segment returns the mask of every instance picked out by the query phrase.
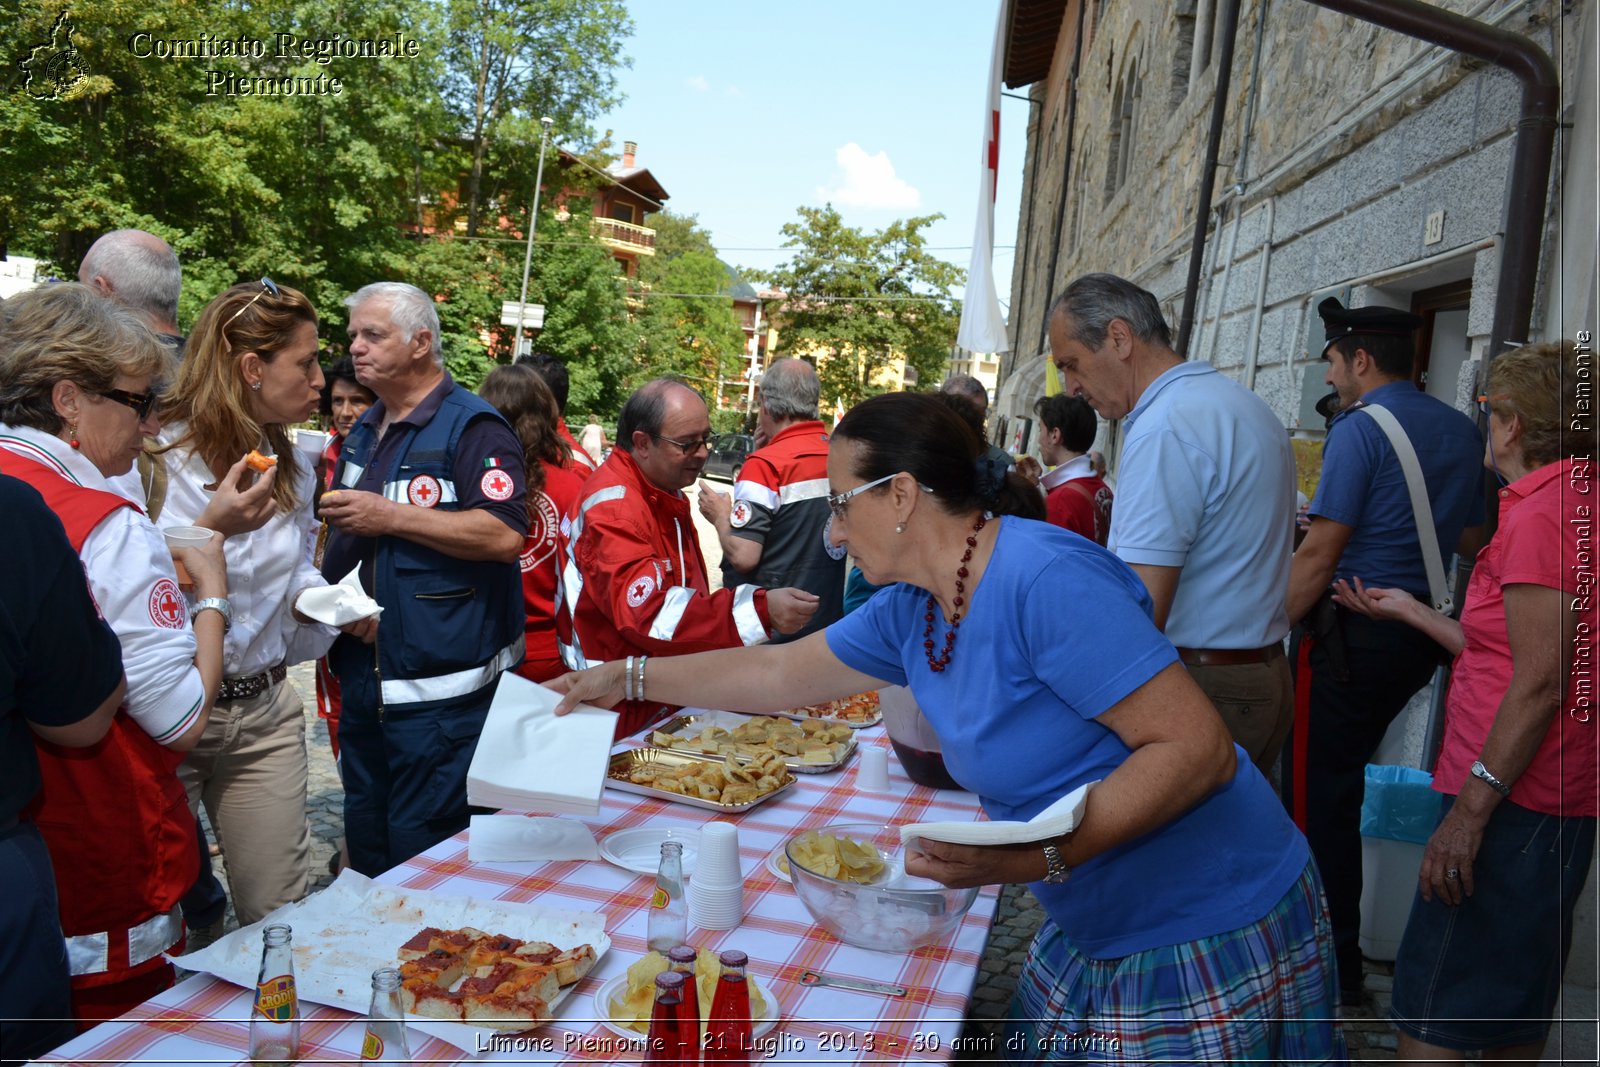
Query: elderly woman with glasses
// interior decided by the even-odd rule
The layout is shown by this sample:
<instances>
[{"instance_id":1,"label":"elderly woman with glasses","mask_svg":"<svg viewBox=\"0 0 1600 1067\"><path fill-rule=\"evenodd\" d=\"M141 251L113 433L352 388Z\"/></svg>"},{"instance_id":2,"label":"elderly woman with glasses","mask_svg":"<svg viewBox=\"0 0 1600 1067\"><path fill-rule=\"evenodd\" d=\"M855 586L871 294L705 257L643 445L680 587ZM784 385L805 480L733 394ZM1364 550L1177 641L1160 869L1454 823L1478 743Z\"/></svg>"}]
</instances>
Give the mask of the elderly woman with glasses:
<instances>
[{"instance_id":1,"label":"elderly woman with glasses","mask_svg":"<svg viewBox=\"0 0 1600 1067\"><path fill-rule=\"evenodd\" d=\"M52 284L20 294L0 307L0 472L30 482L60 519L81 560L95 603L120 640L127 698L103 741L77 750L37 741L44 784L31 817L46 839L59 885L61 926L67 938L75 1016L85 1025L122 1013L172 984L175 972L162 953L181 951L185 931L178 902L197 876L196 825L175 769L204 733L223 675L223 645L228 589L220 536L198 547L168 549L161 533L139 509L114 491L110 480L130 473L147 435L161 429L154 410L159 384L172 371L169 351L134 315L79 284ZM174 555L183 563L195 599L186 603L174 566Z\"/></svg>"},{"instance_id":2,"label":"elderly woman with glasses","mask_svg":"<svg viewBox=\"0 0 1600 1067\"><path fill-rule=\"evenodd\" d=\"M1484 463L1501 481L1497 532L1476 558L1459 622L1401 592L1339 581L1334 599L1354 611L1409 623L1455 653L1433 788L1446 795L1442 816L1424 851L1417 895L1399 948L1391 1013L1401 1033L1400 1059L1458 1063L1469 1049L1485 1050L1484 1059L1538 1061L1546 1039L1572 939L1573 913L1590 869L1600 802L1600 757L1594 701L1596 612L1593 593L1594 420L1577 389L1592 376L1592 354L1581 355L1570 341L1520 347L1490 363L1484 409L1488 416Z\"/></svg>"},{"instance_id":3,"label":"elderly woman with glasses","mask_svg":"<svg viewBox=\"0 0 1600 1067\"><path fill-rule=\"evenodd\" d=\"M320 403L323 377L318 360L317 316L303 293L264 279L230 288L208 304L195 322L176 381L159 408L166 425L156 449L166 474L166 493L159 521L164 526L199 526L224 534L233 610L225 645L224 680L206 732L179 771L194 809L203 802L220 842L239 921L246 925L305 894L309 880L309 831L306 819L307 763L302 702L286 678L286 667L324 654L337 632L302 615L294 606L304 591L326 585L313 563L315 474L290 443L287 427L310 418ZM251 452L275 456L275 464L256 477ZM369 640L373 619L346 627Z\"/></svg>"},{"instance_id":4,"label":"elderly woman with glasses","mask_svg":"<svg viewBox=\"0 0 1600 1067\"><path fill-rule=\"evenodd\" d=\"M1332 1021L1334 989L1331 933L1306 843L1151 619L1151 600L1131 570L1096 544L1048 524L1015 517L1039 511L1038 491L986 451L963 420L931 397L905 393L876 396L851 409L833 433L828 461L833 542L845 544L871 582L893 585L826 630L792 643L637 662L605 664L551 683L567 694L560 705L615 702L628 687L652 700L765 713L892 684L908 685L940 740L948 771L998 820L1026 821L1080 787L1091 786L1080 822L1065 835L1023 845L978 847L923 840L907 855L906 871L954 886L1026 881L1048 913L1019 982L1007 1052L1018 1059L1103 1059L1108 1044L1124 1062L1284 1060L1319 1064L1343 1055Z\"/></svg>"}]
</instances>

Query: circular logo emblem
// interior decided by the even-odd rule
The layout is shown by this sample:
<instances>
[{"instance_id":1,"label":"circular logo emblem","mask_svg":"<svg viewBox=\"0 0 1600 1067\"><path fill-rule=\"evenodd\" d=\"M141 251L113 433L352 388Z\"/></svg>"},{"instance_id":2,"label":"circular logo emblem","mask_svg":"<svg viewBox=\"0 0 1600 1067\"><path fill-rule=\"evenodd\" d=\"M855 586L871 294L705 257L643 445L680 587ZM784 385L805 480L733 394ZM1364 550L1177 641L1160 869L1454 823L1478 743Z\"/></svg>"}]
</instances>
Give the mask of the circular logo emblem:
<instances>
[{"instance_id":1,"label":"circular logo emblem","mask_svg":"<svg viewBox=\"0 0 1600 1067\"><path fill-rule=\"evenodd\" d=\"M730 515L730 524L736 528L741 528L749 522L752 516L752 509L748 501L739 500L734 503Z\"/></svg>"},{"instance_id":2,"label":"circular logo emblem","mask_svg":"<svg viewBox=\"0 0 1600 1067\"><path fill-rule=\"evenodd\" d=\"M534 513L531 520L525 550L519 558L520 569L524 573L535 569L556 551L559 517L553 502L547 494L541 492L536 495Z\"/></svg>"},{"instance_id":3,"label":"circular logo emblem","mask_svg":"<svg viewBox=\"0 0 1600 1067\"><path fill-rule=\"evenodd\" d=\"M833 517L830 513L821 532L823 546L828 556L834 560L842 560L847 554L847 546L843 543L835 543L831 536Z\"/></svg>"},{"instance_id":4,"label":"circular logo emblem","mask_svg":"<svg viewBox=\"0 0 1600 1067\"><path fill-rule=\"evenodd\" d=\"M149 594L148 608L151 619L156 625L167 628L180 629L184 628L186 621L186 606L178 587L172 579L162 578L154 586Z\"/></svg>"},{"instance_id":5,"label":"circular logo emblem","mask_svg":"<svg viewBox=\"0 0 1600 1067\"><path fill-rule=\"evenodd\" d=\"M641 577L631 584L627 590L626 599L629 606L637 608L645 602L656 589L656 582L653 576L647 575Z\"/></svg>"},{"instance_id":6,"label":"circular logo emblem","mask_svg":"<svg viewBox=\"0 0 1600 1067\"><path fill-rule=\"evenodd\" d=\"M412 478L407 486L407 496L410 503L418 507L431 508L437 506L441 497L441 488L437 478L424 474Z\"/></svg>"},{"instance_id":7,"label":"circular logo emblem","mask_svg":"<svg viewBox=\"0 0 1600 1067\"><path fill-rule=\"evenodd\" d=\"M494 500L501 501L509 499L513 495L515 487L513 479L501 468L492 468L485 471L480 480L480 488L484 495Z\"/></svg>"}]
</instances>

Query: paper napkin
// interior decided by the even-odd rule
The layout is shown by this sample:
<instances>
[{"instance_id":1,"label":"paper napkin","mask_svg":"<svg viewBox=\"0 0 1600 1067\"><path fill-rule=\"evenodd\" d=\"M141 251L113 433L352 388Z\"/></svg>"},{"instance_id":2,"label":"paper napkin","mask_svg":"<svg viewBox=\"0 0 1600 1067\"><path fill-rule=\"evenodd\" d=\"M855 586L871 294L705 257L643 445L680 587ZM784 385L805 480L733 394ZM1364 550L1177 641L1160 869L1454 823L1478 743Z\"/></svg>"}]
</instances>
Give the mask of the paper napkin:
<instances>
[{"instance_id":1,"label":"paper napkin","mask_svg":"<svg viewBox=\"0 0 1600 1067\"><path fill-rule=\"evenodd\" d=\"M330 626L340 626L382 613L383 609L375 600L367 596L360 583L358 565L336 585L310 588L301 593L294 606L302 615Z\"/></svg>"},{"instance_id":2,"label":"paper napkin","mask_svg":"<svg viewBox=\"0 0 1600 1067\"><path fill-rule=\"evenodd\" d=\"M581 703L572 713L558 719L553 711L560 698L555 692L508 672L501 677L467 775L468 800L471 804L529 812L597 815L618 714Z\"/></svg>"}]
</instances>

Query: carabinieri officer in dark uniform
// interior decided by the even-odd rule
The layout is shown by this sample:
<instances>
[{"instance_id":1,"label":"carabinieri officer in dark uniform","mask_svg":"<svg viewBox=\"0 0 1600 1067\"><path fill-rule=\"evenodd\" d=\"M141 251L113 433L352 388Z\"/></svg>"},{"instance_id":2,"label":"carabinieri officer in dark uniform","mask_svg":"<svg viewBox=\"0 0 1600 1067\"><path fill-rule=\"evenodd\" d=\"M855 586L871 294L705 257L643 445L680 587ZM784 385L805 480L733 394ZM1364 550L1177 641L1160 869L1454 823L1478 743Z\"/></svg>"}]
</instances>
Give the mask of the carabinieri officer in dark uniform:
<instances>
[{"instance_id":1,"label":"carabinieri officer in dark uniform","mask_svg":"<svg viewBox=\"0 0 1600 1067\"><path fill-rule=\"evenodd\" d=\"M1431 506L1433 531L1446 566L1453 551L1471 554L1481 545L1483 443L1469 417L1417 389L1411 379L1419 317L1397 309L1374 307L1347 309L1331 297L1318 306L1326 328L1326 382L1338 392L1341 408L1328 427L1320 481L1309 509L1310 527L1292 562L1288 607L1291 623L1305 622L1297 668L1310 674L1308 707L1299 707L1285 778L1287 796L1308 837L1323 878L1337 949L1342 994L1347 1004L1359 1002L1362 976L1359 937L1362 875L1359 824L1365 768L1394 718L1449 657L1434 641L1400 622L1370 619L1334 605L1327 595L1332 580L1358 578L1369 585L1404 588L1426 603L1432 599L1411 499L1394 445L1366 409L1378 404L1392 413L1415 450ZM1302 674L1296 693L1308 691Z\"/></svg>"}]
</instances>

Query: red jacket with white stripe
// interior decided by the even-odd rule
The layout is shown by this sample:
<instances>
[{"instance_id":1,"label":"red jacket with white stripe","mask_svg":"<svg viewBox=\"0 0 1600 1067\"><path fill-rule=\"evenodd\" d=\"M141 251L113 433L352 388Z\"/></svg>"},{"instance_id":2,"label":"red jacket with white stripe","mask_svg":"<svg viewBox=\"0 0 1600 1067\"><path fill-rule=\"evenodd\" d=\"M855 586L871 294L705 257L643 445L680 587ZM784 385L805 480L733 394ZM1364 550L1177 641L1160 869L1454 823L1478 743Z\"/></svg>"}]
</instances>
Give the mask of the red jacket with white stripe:
<instances>
[{"instance_id":1,"label":"red jacket with white stripe","mask_svg":"<svg viewBox=\"0 0 1600 1067\"><path fill-rule=\"evenodd\" d=\"M748 585L712 592L687 499L680 493L667 493L649 481L629 454L618 448L583 485L583 493L563 521L561 543L562 572L557 605L557 632L565 662L575 670L631 655L675 655L765 642L770 629L765 590ZM677 709L656 701L625 701L619 705L618 737L629 735Z\"/></svg>"}]
</instances>

